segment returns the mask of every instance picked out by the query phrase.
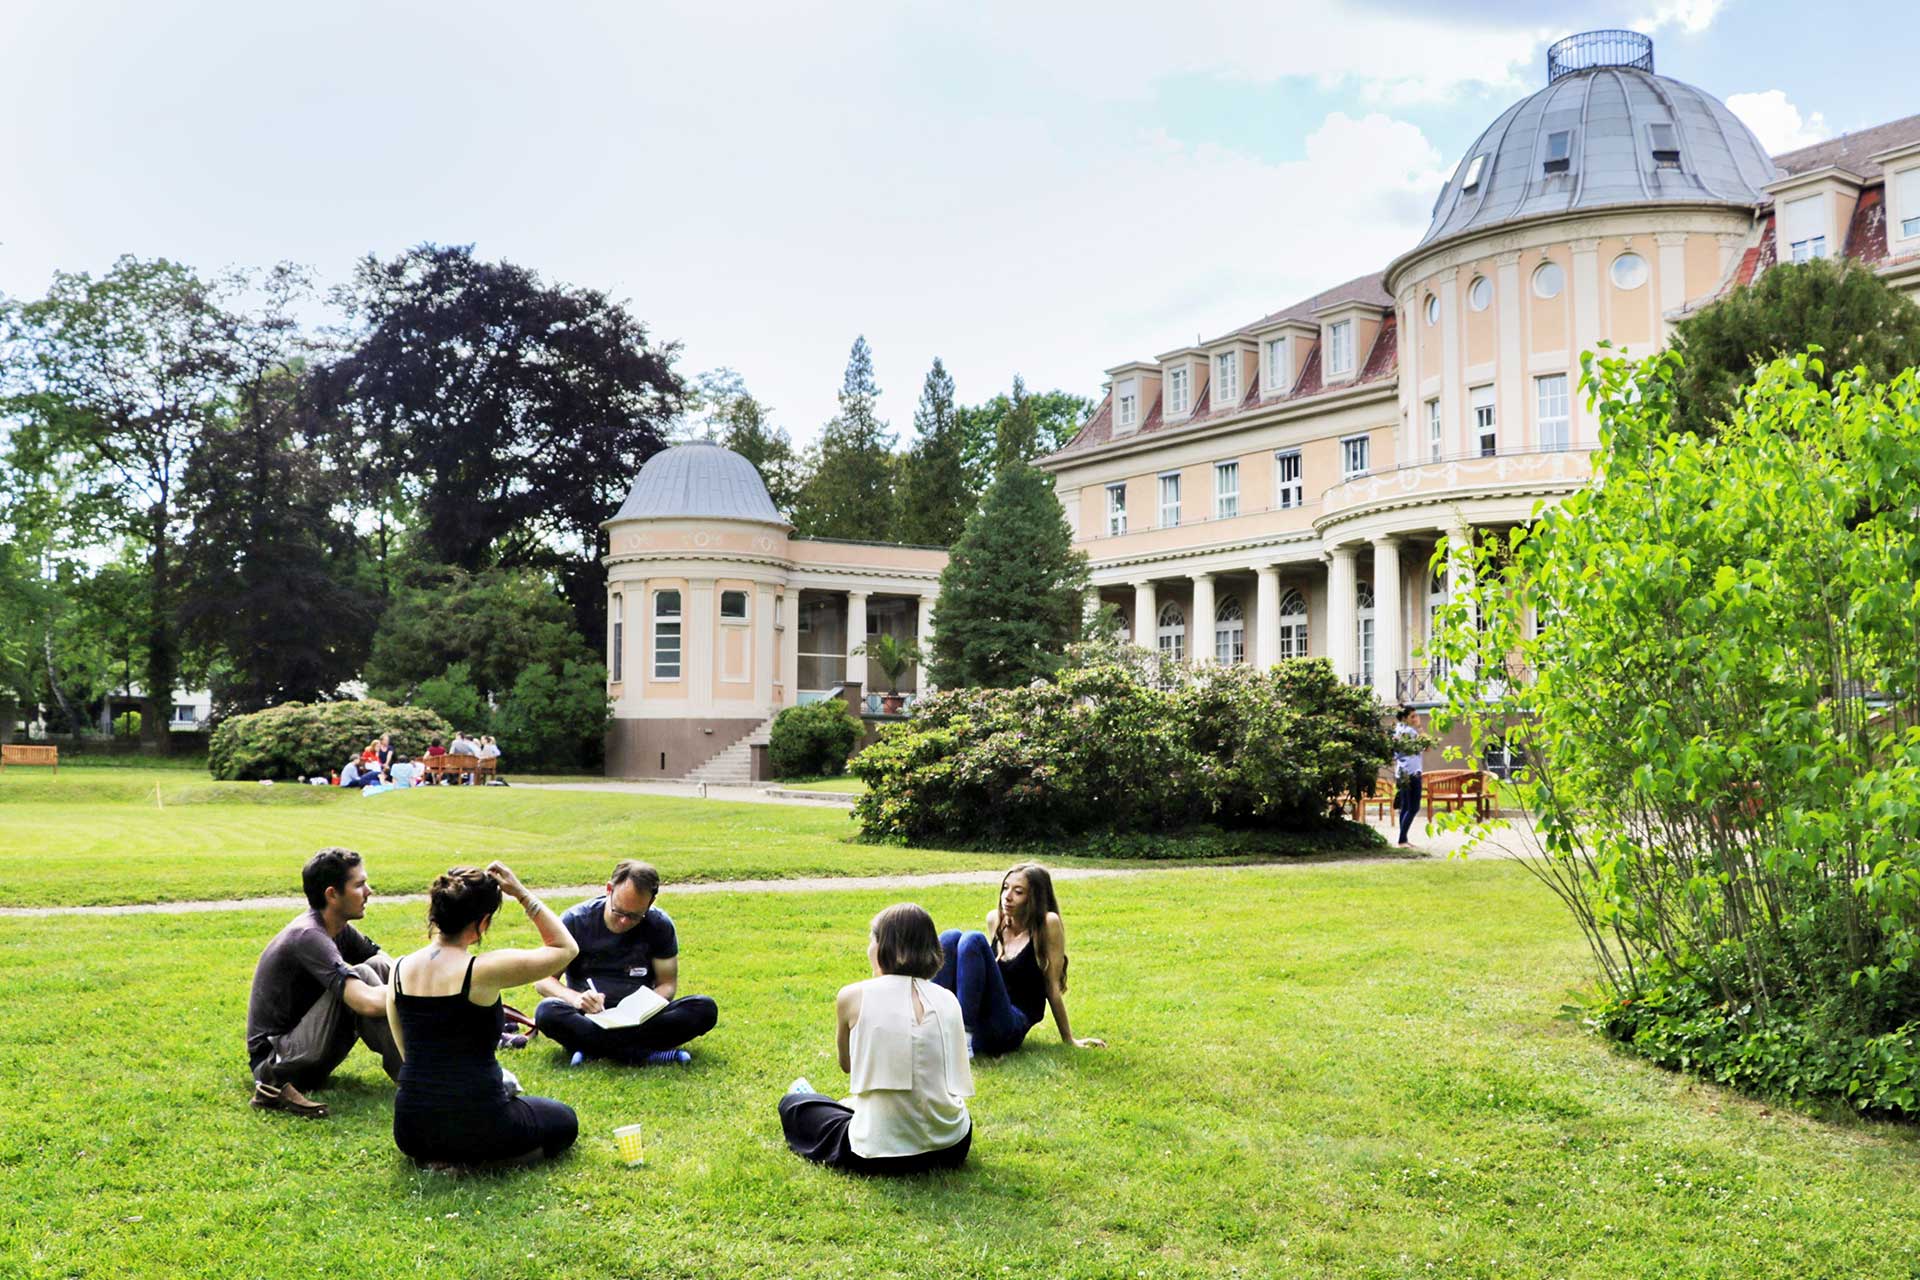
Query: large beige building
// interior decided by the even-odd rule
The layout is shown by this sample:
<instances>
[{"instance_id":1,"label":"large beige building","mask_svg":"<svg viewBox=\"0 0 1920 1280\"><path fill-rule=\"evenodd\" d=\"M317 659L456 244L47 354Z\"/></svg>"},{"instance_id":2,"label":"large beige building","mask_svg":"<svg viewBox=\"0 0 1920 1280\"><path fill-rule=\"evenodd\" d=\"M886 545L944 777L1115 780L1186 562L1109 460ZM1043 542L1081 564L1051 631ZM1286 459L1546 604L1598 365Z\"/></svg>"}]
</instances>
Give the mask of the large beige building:
<instances>
[{"instance_id":1,"label":"large beige building","mask_svg":"<svg viewBox=\"0 0 1920 1280\"><path fill-rule=\"evenodd\" d=\"M1510 107L1473 143L1438 196L1426 235L1382 271L1346 282L1211 340L1109 368L1105 400L1075 440L1045 460L1102 599L1119 607L1137 643L1200 661L1269 663L1288 656L1320 656L1389 703L1429 702L1433 681L1420 656L1433 610L1447 598L1447 570L1428 571L1441 535L1509 526L1588 481L1597 425L1579 396L1580 355L1603 341L1640 355L1663 343L1677 318L1781 261L1847 254L1910 292L1920 290L1920 115L1773 158L1741 122L1707 92L1654 73L1652 42L1633 32L1594 32L1564 40L1550 50L1547 87Z\"/></svg>"},{"instance_id":2,"label":"large beige building","mask_svg":"<svg viewBox=\"0 0 1920 1280\"><path fill-rule=\"evenodd\" d=\"M1578 396L1580 355L1603 341L1637 354L1663 343L1676 319L1780 262L1843 254L1920 293L1920 115L1773 158L1720 102L1701 90L1654 73L1651 41L1631 32L1594 32L1560 41L1549 53L1547 87L1510 107L1476 139L1438 196L1426 235L1382 271L1343 283L1211 340L1109 368L1105 399L1072 443L1045 460L1102 600L1118 606L1136 642L1195 661L1271 663L1289 656L1320 656L1388 702L1429 703L1433 680L1421 657L1433 609L1447 599L1447 571L1429 567L1442 535L1510 526L1588 481L1597 427ZM609 528L610 774L748 781L767 720L780 708L843 689L869 714L883 710L860 645L879 633L926 639L945 551L794 538L750 462L714 445L687 445L650 459Z\"/></svg>"}]
</instances>

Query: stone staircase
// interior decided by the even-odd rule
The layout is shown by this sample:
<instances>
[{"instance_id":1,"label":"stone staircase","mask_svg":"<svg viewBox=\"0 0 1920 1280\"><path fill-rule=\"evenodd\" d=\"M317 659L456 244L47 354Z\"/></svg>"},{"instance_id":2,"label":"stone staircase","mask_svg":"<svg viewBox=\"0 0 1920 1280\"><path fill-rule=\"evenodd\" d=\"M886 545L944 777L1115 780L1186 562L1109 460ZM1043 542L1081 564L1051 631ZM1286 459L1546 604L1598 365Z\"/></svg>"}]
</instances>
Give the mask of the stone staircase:
<instances>
[{"instance_id":1,"label":"stone staircase","mask_svg":"<svg viewBox=\"0 0 1920 1280\"><path fill-rule=\"evenodd\" d=\"M685 775L686 781L718 785L752 785L752 748L757 745L765 745L769 740L772 717L768 717L746 735L728 746L704 763Z\"/></svg>"}]
</instances>

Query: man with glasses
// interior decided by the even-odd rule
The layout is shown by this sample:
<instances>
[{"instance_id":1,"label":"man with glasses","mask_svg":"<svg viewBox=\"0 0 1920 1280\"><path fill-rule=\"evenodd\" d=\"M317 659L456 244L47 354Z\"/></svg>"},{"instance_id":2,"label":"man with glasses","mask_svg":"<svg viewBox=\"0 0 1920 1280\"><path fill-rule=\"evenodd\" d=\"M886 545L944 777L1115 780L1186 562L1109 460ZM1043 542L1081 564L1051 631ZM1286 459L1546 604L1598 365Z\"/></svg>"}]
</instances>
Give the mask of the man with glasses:
<instances>
[{"instance_id":1,"label":"man with glasses","mask_svg":"<svg viewBox=\"0 0 1920 1280\"><path fill-rule=\"evenodd\" d=\"M712 1029L717 1021L717 1003L708 996L677 996L678 946L673 920L655 905L661 879L650 863L625 859L615 867L603 894L576 905L563 914L561 922L579 945L579 954L559 977L541 980L534 987L543 998L534 1013L538 1030L572 1053L573 1066L597 1057L632 1065L666 1065L689 1062L691 1055L679 1047ZM669 1003L639 1026L610 1029L599 1026L587 1016L616 1005L644 985Z\"/></svg>"}]
</instances>

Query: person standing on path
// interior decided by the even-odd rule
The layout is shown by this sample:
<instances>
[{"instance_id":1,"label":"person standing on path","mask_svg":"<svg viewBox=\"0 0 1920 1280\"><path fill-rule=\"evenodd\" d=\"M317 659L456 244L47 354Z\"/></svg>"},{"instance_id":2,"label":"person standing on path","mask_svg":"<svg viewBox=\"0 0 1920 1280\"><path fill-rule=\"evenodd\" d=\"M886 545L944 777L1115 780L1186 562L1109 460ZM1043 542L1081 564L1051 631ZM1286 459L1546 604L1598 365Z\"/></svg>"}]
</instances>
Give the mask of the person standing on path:
<instances>
[{"instance_id":1,"label":"person standing on path","mask_svg":"<svg viewBox=\"0 0 1920 1280\"><path fill-rule=\"evenodd\" d=\"M1414 711L1410 706L1403 706L1398 713L1392 735L1396 742L1394 761L1396 778L1395 809L1399 822L1398 845L1409 846L1409 832L1421 806L1423 779L1423 753L1420 747L1421 735L1413 723Z\"/></svg>"}]
</instances>

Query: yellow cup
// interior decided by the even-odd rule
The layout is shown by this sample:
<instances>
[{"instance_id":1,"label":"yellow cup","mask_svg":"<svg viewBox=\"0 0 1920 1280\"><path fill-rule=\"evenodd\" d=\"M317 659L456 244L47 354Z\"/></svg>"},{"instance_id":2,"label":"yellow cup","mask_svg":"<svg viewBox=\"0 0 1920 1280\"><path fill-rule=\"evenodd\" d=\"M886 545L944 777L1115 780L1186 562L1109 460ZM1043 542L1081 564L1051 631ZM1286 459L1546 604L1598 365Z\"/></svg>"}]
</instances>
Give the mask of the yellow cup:
<instances>
[{"instance_id":1,"label":"yellow cup","mask_svg":"<svg viewBox=\"0 0 1920 1280\"><path fill-rule=\"evenodd\" d=\"M616 1128L613 1133L620 1157L630 1166L636 1166L644 1163L642 1140L642 1126L637 1123Z\"/></svg>"}]
</instances>

